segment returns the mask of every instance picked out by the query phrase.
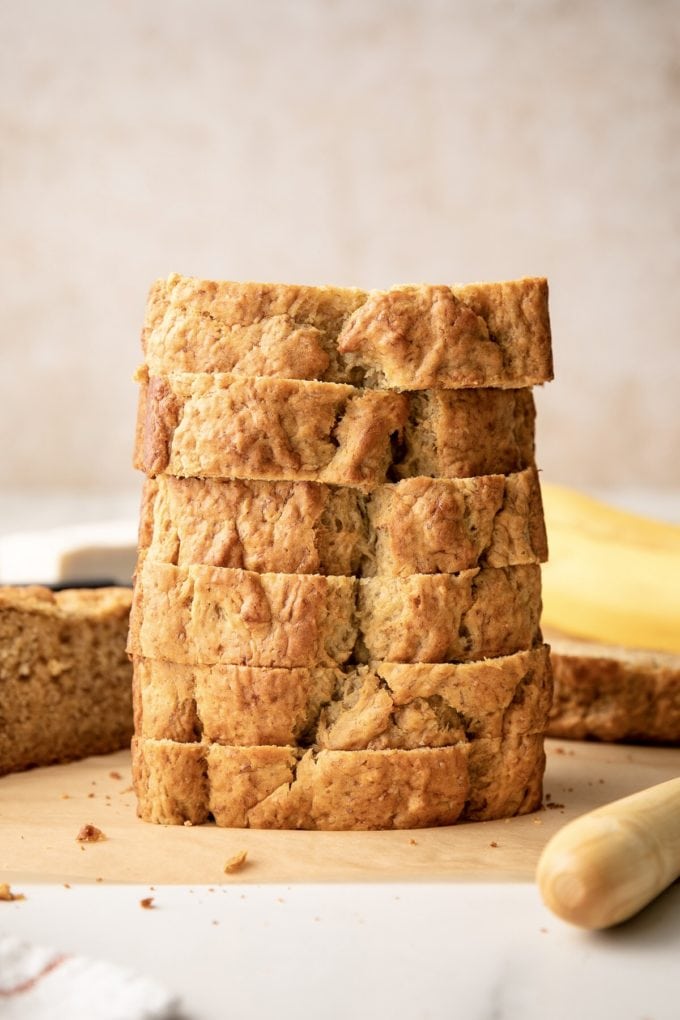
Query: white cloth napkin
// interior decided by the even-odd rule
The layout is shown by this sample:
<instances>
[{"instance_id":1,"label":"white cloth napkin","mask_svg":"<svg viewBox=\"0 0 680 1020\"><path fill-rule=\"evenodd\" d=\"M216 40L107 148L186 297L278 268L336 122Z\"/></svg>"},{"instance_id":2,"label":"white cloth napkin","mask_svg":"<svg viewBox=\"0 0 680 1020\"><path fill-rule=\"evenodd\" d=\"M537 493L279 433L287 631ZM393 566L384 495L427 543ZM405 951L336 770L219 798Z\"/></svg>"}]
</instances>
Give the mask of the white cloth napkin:
<instances>
[{"instance_id":1,"label":"white cloth napkin","mask_svg":"<svg viewBox=\"0 0 680 1020\"><path fill-rule=\"evenodd\" d=\"M153 981L135 974L108 962L92 960L84 957L64 954L55 949L31 944L11 936L0 937L0 1018L6 1020L113 1020L179 1020L178 999Z\"/></svg>"}]
</instances>

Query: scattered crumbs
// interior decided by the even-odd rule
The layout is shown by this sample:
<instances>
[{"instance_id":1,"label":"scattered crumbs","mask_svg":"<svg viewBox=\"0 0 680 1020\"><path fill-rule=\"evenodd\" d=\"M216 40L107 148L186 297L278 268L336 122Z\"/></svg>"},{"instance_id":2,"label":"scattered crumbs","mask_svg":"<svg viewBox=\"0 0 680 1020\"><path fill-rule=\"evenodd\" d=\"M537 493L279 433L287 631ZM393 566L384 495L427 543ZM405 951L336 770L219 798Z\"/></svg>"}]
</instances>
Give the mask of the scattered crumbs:
<instances>
[{"instance_id":1,"label":"scattered crumbs","mask_svg":"<svg viewBox=\"0 0 680 1020\"><path fill-rule=\"evenodd\" d=\"M241 900L245 900L246 899L246 895L245 894L241 894L240 897Z\"/></svg>"},{"instance_id":2,"label":"scattered crumbs","mask_svg":"<svg viewBox=\"0 0 680 1020\"><path fill-rule=\"evenodd\" d=\"M498 843L497 841L493 841L488 845L492 848L497 848L499 844Z\"/></svg>"},{"instance_id":3,"label":"scattered crumbs","mask_svg":"<svg viewBox=\"0 0 680 1020\"><path fill-rule=\"evenodd\" d=\"M214 920L211 922L213 926L217 926L219 925L219 921L218 920Z\"/></svg>"},{"instance_id":4,"label":"scattered crumbs","mask_svg":"<svg viewBox=\"0 0 680 1020\"><path fill-rule=\"evenodd\" d=\"M71 887L72 886L68 883L67 882L63 883L63 888L70 889Z\"/></svg>"},{"instance_id":5,"label":"scattered crumbs","mask_svg":"<svg viewBox=\"0 0 680 1020\"><path fill-rule=\"evenodd\" d=\"M129 786L119 791L120 794L125 794L131 793L135 792L133 786Z\"/></svg>"},{"instance_id":6,"label":"scattered crumbs","mask_svg":"<svg viewBox=\"0 0 680 1020\"><path fill-rule=\"evenodd\" d=\"M94 882L101 883L105 880L101 877L97 877Z\"/></svg>"},{"instance_id":7,"label":"scattered crumbs","mask_svg":"<svg viewBox=\"0 0 680 1020\"><path fill-rule=\"evenodd\" d=\"M556 802L549 802L545 805L548 809L557 810L564 810L565 806L564 804Z\"/></svg>"},{"instance_id":8,"label":"scattered crumbs","mask_svg":"<svg viewBox=\"0 0 680 1020\"><path fill-rule=\"evenodd\" d=\"M418 845L416 840L412 838L410 839L409 840L409 844L414 846Z\"/></svg>"},{"instance_id":9,"label":"scattered crumbs","mask_svg":"<svg viewBox=\"0 0 680 1020\"><path fill-rule=\"evenodd\" d=\"M26 900L24 893L14 893L11 889L10 885L6 883L0 883L0 901L8 901L6 902Z\"/></svg>"},{"instance_id":10,"label":"scattered crumbs","mask_svg":"<svg viewBox=\"0 0 680 1020\"><path fill-rule=\"evenodd\" d=\"M61 799L70 799L70 795L68 793L65 793L61 794Z\"/></svg>"},{"instance_id":11,"label":"scattered crumbs","mask_svg":"<svg viewBox=\"0 0 680 1020\"><path fill-rule=\"evenodd\" d=\"M572 793L574 792L574 788L572 787L567 787L566 790L567 793Z\"/></svg>"},{"instance_id":12,"label":"scattered crumbs","mask_svg":"<svg viewBox=\"0 0 680 1020\"><path fill-rule=\"evenodd\" d=\"M109 772L109 777L114 780L120 780L123 778L120 772L116 771L117 770L113 770Z\"/></svg>"},{"instance_id":13,"label":"scattered crumbs","mask_svg":"<svg viewBox=\"0 0 680 1020\"><path fill-rule=\"evenodd\" d=\"M313 919L314 922L320 922L321 920L321 918L317 916L316 915Z\"/></svg>"},{"instance_id":14,"label":"scattered crumbs","mask_svg":"<svg viewBox=\"0 0 680 1020\"><path fill-rule=\"evenodd\" d=\"M183 824L186 827L192 827L193 825L192 821L190 819L186 819Z\"/></svg>"},{"instance_id":15,"label":"scattered crumbs","mask_svg":"<svg viewBox=\"0 0 680 1020\"><path fill-rule=\"evenodd\" d=\"M605 780L601 778L597 781L601 784L604 784L605 782Z\"/></svg>"},{"instance_id":16,"label":"scattered crumbs","mask_svg":"<svg viewBox=\"0 0 680 1020\"><path fill-rule=\"evenodd\" d=\"M97 785L97 784L95 780L92 780L90 785Z\"/></svg>"},{"instance_id":17,"label":"scattered crumbs","mask_svg":"<svg viewBox=\"0 0 680 1020\"><path fill-rule=\"evenodd\" d=\"M565 755L565 750L562 746L558 746L554 748L554 753L558 755Z\"/></svg>"},{"instance_id":18,"label":"scattered crumbs","mask_svg":"<svg viewBox=\"0 0 680 1020\"><path fill-rule=\"evenodd\" d=\"M247 850L242 850L237 853L227 860L224 867L224 871L227 875L238 871L245 865L247 858Z\"/></svg>"},{"instance_id":19,"label":"scattered crumbs","mask_svg":"<svg viewBox=\"0 0 680 1020\"><path fill-rule=\"evenodd\" d=\"M533 824L538 825L542 825L542 819L538 818L534 818L533 820Z\"/></svg>"},{"instance_id":20,"label":"scattered crumbs","mask_svg":"<svg viewBox=\"0 0 680 1020\"><path fill-rule=\"evenodd\" d=\"M88 842L97 842L106 840L106 835L97 827L92 824L88 823L83 825L76 838L77 841L81 843Z\"/></svg>"},{"instance_id":21,"label":"scattered crumbs","mask_svg":"<svg viewBox=\"0 0 680 1020\"><path fill-rule=\"evenodd\" d=\"M547 934L548 933L548 929L544 927L542 927L538 930L543 934Z\"/></svg>"},{"instance_id":22,"label":"scattered crumbs","mask_svg":"<svg viewBox=\"0 0 680 1020\"><path fill-rule=\"evenodd\" d=\"M105 793L105 799L110 801L111 799L111 795L107 793L106 795Z\"/></svg>"},{"instance_id":23,"label":"scattered crumbs","mask_svg":"<svg viewBox=\"0 0 680 1020\"><path fill-rule=\"evenodd\" d=\"M139 902L140 907L147 910L155 909L154 901L154 897L144 897Z\"/></svg>"},{"instance_id":24,"label":"scattered crumbs","mask_svg":"<svg viewBox=\"0 0 680 1020\"><path fill-rule=\"evenodd\" d=\"M215 891L214 887L209 887L208 890L209 893L214 893Z\"/></svg>"},{"instance_id":25,"label":"scattered crumbs","mask_svg":"<svg viewBox=\"0 0 680 1020\"><path fill-rule=\"evenodd\" d=\"M88 798L93 798L95 797L95 793L93 792L89 792L87 795Z\"/></svg>"},{"instance_id":26,"label":"scattered crumbs","mask_svg":"<svg viewBox=\"0 0 680 1020\"><path fill-rule=\"evenodd\" d=\"M155 892L155 887L153 886L149 886L149 888L151 892Z\"/></svg>"}]
</instances>

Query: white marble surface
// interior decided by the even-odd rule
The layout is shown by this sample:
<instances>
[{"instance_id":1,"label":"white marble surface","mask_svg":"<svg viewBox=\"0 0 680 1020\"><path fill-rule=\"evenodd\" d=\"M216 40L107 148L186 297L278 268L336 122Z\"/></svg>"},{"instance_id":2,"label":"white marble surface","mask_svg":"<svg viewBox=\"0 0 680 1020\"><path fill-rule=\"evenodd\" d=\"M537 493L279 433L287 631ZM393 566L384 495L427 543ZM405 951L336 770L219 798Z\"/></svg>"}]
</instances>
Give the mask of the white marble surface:
<instances>
[{"instance_id":1,"label":"white marble surface","mask_svg":"<svg viewBox=\"0 0 680 1020\"><path fill-rule=\"evenodd\" d=\"M680 995L680 884L676 884L634 920L607 932L589 933L561 923L542 906L535 885L488 883L341 885L179 887L117 886L22 886L26 901L0 905L0 933L10 932L76 953L105 958L155 978L182 997L186 1020L223 1020L274 1017L290 1020L309 1015L329 1020L447 1020L457 1017L473 1020L677 1020ZM140 898L154 895L155 910L141 909Z\"/></svg>"}]
</instances>

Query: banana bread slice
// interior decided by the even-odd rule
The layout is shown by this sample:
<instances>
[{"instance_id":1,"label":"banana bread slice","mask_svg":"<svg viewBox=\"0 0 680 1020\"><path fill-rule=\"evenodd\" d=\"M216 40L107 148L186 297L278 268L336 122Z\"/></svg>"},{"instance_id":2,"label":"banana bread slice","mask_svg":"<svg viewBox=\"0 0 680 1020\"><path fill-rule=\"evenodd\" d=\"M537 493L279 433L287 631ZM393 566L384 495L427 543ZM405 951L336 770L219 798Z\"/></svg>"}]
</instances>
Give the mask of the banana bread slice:
<instances>
[{"instance_id":1,"label":"banana bread slice","mask_svg":"<svg viewBox=\"0 0 680 1020\"><path fill-rule=\"evenodd\" d=\"M129 745L132 734L132 669L125 650L131 594L127 588L72 589L56 592L38 586L0 588L0 774L36 766L112 752Z\"/></svg>"},{"instance_id":2,"label":"banana bread slice","mask_svg":"<svg viewBox=\"0 0 680 1020\"><path fill-rule=\"evenodd\" d=\"M402 431L407 411L407 399L396 392L360 390L347 385L272 378L248 378L225 374L182 374L151 378L143 367L138 374L140 393L135 450L135 466L151 477L164 472L182 477L212 477L287 480L312 480L369 490L384 480L391 461L391 440Z\"/></svg>"},{"instance_id":3,"label":"banana bread slice","mask_svg":"<svg viewBox=\"0 0 680 1020\"><path fill-rule=\"evenodd\" d=\"M353 383L399 389L490 387L525 387L547 381L553 377L547 283L541 277L506 282L447 286L405 286L370 292L347 288L208 281L174 275L154 283L149 294L142 337L146 361L153 374L203 371Z\"/></svg>"},{"instance_id":4,"label":"banana bread slice","mask_svg":"<svg viewBox=\"0 0 680 1020\"><path fill-rule=\"evenodd\" d=\"M544 763L542 734L508 740L492 739L435 748L348 751L306 750L290 747L230 747L214 744L184 744L138 738L133 740L133 778L138 800L138 813L143 820L164 824L201 823L213 818L218 826L337 830L393 829L446 825L465 819L486 820L534 811L540 804Z\"/></svg>"},{"instance_id":5,"label":"banana bread slice","mask_svg":"<svg viewBox=\"0 0 680 1020\"><path fill-rule=\"evenodd\" d=\"M549 637L555 682L555 690L547 731L553 737L621 742L680 745L680 655L610 646L576 639L550 631Z\"/></svg>"},{"instance_id":6,"label":"banana bread slice","mask_svg":"<svg viewBox=\"0 0 680 1020\"><path fill-rule=\"evenodd\" d=\"M162 473L182 477L305 480L355 487L367 492L386 480L388 469L398 478L419 476L456 477L512 473L534 465L535 408L531 391L490 389L441 391L401 394L392 391L364 390L337 384L202 373L150 378L143 369L139 370L140 394L135 447L135 466L152 478Z\"/></svg>"},{"instance_id":7,"label":"banana bread slice","mask_svg":"<svg viewBox=\"0 0 680 1020\"><path fill-rule=\"evenodd\" d=\"M283 482L159 477L145 480L138 545L156 561L181 565L196 563L274 573L317 573L335 575L367 575L454 572L482 564L498 566L543 562L548 554L538 476L534 468L506 476L494 475L465 479L414 478L377 487L368 499L356 489L328 486L310 482Z\"/></svg>"},{"instance_id":8,"label":"banana bread slice","mask_svg":"<svg viewBox=\"0 0 680 1020\"><path fill-rule=\"evenodd\" d=\"M354 653L356 661L433 662L468 661L489 656L509 654L533 646L540 638L540 566L528 565L504 568L477 568L455 574L357 579L340 576L269 574L200 565L178 566L156 563L146 557L138 570L130 624L129 652L145 657L189 664L226 664L287 667L341 665Z\"/></svg>"},{"instance_id":9,"label":"banana bread slice","mask_svg":"<svg viewBox=\"0 0 680 1020\"><path fill-rule=\"evenodd\" d=\"M229 747L201 744L184 744L135 738L133 745L133 778L138 800L138 813L143 820L165 824L202 823L213 817L218 826L231 827L321 829L332 830L406 828L449 824L461 817L468 793L467 745L433 749L350 752L300 750L290 747Z\"/></svg>"},{"instance_id":10,"label":"banana bread slice","mask_svg":"<svg viewBox=\"0 0 680 1020\"><path fill-rule=\"evenodd\" d=\"M339 668L265 668L231 665L196 666L135 657L134 668L135 732L140 737L188 742L204 741L228 745L301 745L336 750L376 750L450 745L462 741L544 731L552 692L548 646L542 645L513 655L462 664L384 663Z\"/></svg>"}]
</instances>

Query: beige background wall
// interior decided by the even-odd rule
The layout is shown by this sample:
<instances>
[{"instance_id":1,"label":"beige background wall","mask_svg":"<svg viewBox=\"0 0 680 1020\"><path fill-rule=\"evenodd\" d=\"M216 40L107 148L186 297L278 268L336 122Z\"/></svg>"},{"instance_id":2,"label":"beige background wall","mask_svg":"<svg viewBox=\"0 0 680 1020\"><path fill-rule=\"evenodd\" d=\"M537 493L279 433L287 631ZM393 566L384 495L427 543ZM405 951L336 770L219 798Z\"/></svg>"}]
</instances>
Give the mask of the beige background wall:
<instances>
[{"instance_id":1,"label":"beige background wall","mask_svg":"<svg viewBox=\"0 0 680 1020\"><path fill-rule=\"evenodd\" d=\"M3 490L77 487L115 498L139 486L129 465L136 395L131 376L140 357L138 341L146 290L153 278L174 271L213 277L384 286L399 282L450 282L544 274L550 277L557 381L539 393L539 458L548 478L590 486L680 486L680 4L671 0L394 0L252 0L59 0L2 1L0 11L2 230L0 412Z\"/></svg>"}]
</instances>

